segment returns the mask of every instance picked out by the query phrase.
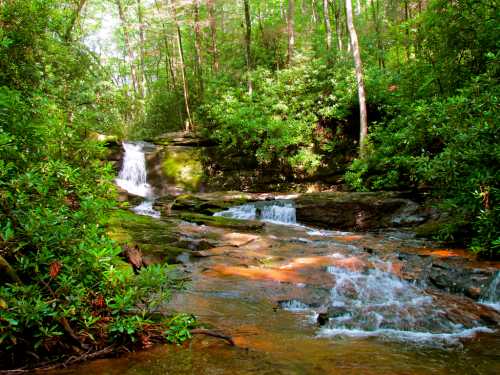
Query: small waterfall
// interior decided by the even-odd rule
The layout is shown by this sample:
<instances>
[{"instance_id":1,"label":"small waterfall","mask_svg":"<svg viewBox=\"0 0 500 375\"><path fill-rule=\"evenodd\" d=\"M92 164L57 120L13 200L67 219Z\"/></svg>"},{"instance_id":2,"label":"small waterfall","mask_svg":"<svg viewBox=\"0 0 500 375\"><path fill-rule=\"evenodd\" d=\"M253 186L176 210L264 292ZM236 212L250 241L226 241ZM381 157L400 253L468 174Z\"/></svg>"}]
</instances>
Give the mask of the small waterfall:
<instances>
[{"instance_id":1,"label":"small waterfall","mask_svg":"<svg viewBox=\"0 0 500 375\"><path fill-rule=\"evenodd\" d=\"M268 201L251 203L233 207L225 211L214 214L214 216L219 216L238 219L249 220L259 220L273 223L293 225L296 224L296 213L293 201L289 200L275 200L273 201Z\"/></svg>"},{"instance_id":2,"label":"small waterfall","mask_svg":"<svg viewBox=\"0 0 500 375\"><path fill-rule=\"evenodd\" d=\"M153 209L154 197L153 191L151 187L147 182L147 175L145 153L144 147L147 145L143 142L138 142L134 143L128 142L123 142L124 154L122 169L119 173L118 177L115 181L117 185L131 194L146 198L140 205L133 208L132 210L138 214L159 218L161 214Z\"/></svg>"},{"instance_id":3,"label":"small waterfall","mask_svg":"<svg viewBox=\"0 0 500 375\"><path fill-rule=\"evenodd\" d=\"M484 296L480 302L494 308L495 309L500 311L500 271L497 271L496 275L491 282Z\"/></svg>"},{"instance_id":4,"label":"small waterfall","mask_svg":"<svg viewBox=\"0 0 500 375\"><path fill-rule=\"evenodd\" d=\"M335 285L331 290L331 301L328 310L330 319L320 333L321 336L344 336L357 337L378 336L390 339L404 340L422 343L442 343L453 344L459 342L460 338L470 336L482 331L489 332L489 328L477 326L465 326L448 317L446 307L437 305L435 300L414 285L395 276L385 271L390 265L379 260L378 265L384 266L384 270L375 268L367 270L355 271L339 267L331 266L326 269L335 279Z\"/></svg>"}]
</instances>

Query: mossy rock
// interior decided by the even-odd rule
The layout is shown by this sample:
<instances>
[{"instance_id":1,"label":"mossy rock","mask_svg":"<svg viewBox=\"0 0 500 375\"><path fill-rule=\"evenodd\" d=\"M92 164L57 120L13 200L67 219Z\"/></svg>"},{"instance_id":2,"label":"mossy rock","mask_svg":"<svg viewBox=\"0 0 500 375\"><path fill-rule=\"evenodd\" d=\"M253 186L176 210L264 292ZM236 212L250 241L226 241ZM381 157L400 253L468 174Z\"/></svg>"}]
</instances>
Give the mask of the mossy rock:
<instances>
[{"instance_id":1,"label":"mossy rock","mask_svg":"<svg viewBox=\"0 0 500 375\"><path fill-rule=\"evenodd\" d=\"M201 213L209 215L219 211L225 210L233 206L241 205L247 203L248 199L242 196L238 197L231 197L226 199L222 198L212 198L202 197L186 194L177 197L171 207L173 210L194 212L197 213Z\"/></svg>"},{"instance_id":2,"label":"mossy rock","mask_svg":"<svg viewBox=\"0 0 500 375\"><path fill-rule=\"evenodd\" d=\"M264 229L265 223L253 220L241 220L222 217L210 216L202 214L193 213L189 212L184 212L180 214L180 219L200 225L206 225L216 227L228 228L236 230L247 231L258 231Z\"/></svg>"},{"instance_id":3,"label":"mossy rock","mask_svg":"<svg viewBox=\"0 0 500 375\"><path fill-rule=\"evenodd\" d=\"M175 246L179 239L179 233L177 233L177 227L178 221L159 220L146 216L137 215L127 210L114 210L106 222L109 236L120 244L127 244L131 246L137 245L141 250L146 258L161 262L165 261L171 263L175 262L178 255L190 249Z\"/></svg>"}]
</instances>

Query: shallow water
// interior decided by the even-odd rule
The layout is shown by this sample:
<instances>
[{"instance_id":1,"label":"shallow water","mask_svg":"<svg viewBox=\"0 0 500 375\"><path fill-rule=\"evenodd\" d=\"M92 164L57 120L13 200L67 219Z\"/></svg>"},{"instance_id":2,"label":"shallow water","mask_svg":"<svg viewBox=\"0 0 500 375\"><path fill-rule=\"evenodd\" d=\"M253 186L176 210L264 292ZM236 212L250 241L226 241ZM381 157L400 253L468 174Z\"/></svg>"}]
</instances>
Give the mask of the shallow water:
<instances>
[{"instance_id":1,"label":"shallow water","mask_svg":"<svg viewBox=\"0 0 500 375\"><path fill-rule=\"evenodd\" d=\"M197 257L182 257L185 269L193 279L187 290L178 294L163 308L167 311L186 311L194 313L200 320L233 337L237 346L233 347L218 339L196 336L194 340L182 346L167 345L115 359L100 360L55 373L62 374L281 374L500 374L500 336L494 327L487 327L476 318L481 305L467 298L427 289L426 285L404 280L396 253L400 249L437 257L458 257L462 253L452 250L435 248L430 244L416 240L409 233L393 232L377 234L322 231L296 225L275 225L276 218L283 217L291 222L287 204L280 204L281 209L260 209L261 219L269 222L262 233L239 233L228 230L181 223L180 232L192 238L208 238L218 241L218 247L198 252ZM321 327L316 322L319 313L328 310L336 309L329 321ZM247 207L237 212L254 216L256 211ZM377 256L365 251L366 247L381 251Z\"/></svg>"}]
</instances>

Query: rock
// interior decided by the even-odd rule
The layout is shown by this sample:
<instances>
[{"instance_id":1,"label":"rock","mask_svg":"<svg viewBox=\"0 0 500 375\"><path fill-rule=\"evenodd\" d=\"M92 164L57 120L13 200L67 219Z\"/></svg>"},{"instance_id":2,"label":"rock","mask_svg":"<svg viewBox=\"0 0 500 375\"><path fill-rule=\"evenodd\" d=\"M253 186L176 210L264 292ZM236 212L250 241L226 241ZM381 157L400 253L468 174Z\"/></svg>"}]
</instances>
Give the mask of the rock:
<instances>
[{"instance_id":1,"label":"rock","mask_svg":"<svg viewBox=\"0 0 500 375\"><path fill-rule=\"evenodd\" d=\"M417 215L419 206L411 200L402 197L402 193L381 192L371 193L326 192L318 193L302 194L295 200L297 220L302 223L332 229L355 230L367 230L390 227L396 224L405 224L401 216ZM409 222L413 223L416 219Z\"/></svg>"},{"instance_id":2,"label":"rock","mask_svg":"<svg viewBox=\"0 0 500 375\"><path fill-rule=\"evenodd\" d=\"M349 310L344 306L328 306L328 308L326 312L322 312L318 314L317 322L319 325L323 325L327 324L330 318L336 318L349 313Z\"/></svg>"},{"instance_id":3,"label":"rock","mask_svg":"<svg viewBox=\"0 0 500 375\"><path fill-rule=\"evenodd\" d=\"M247 202L249 200L243 196L219 199L208 196L198 196L185 194L177 197L170 208L174 210L186 211L211 215L216 212L225 210L233 206L241 205Z\"/></svg>"},{"instance_id":4,"label":"rock","mask_svg":"<svg viewBox=\"0 0 500 375\"><path fill-rule=\"evenodd\" d=\"M201 225L202 224L210 226L218 227L227 228L238 230L249 231L258 231L264 229L265 223L253 220L241 220L233 219L222 217L217 217L200 214L184 212L179 216L183 220Z\"/></svg>"}]
</instances>

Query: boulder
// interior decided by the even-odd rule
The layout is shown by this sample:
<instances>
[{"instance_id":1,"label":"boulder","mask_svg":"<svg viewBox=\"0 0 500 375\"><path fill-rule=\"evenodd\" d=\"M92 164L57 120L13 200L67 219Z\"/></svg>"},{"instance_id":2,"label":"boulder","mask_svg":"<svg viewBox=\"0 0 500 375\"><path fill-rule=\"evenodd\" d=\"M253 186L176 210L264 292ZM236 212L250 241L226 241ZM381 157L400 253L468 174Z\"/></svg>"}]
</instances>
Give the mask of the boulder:
<instances>
[{"instance_id":1,"label":"boulder","mask_svg":"<svg viewBox=\"0 0 500 375\"><path fill-rule=\"evenodd\" d=\"M425 221L425 216L419 213L419 205L407 198L401 193L387 192L365 193L339 192L320 192L300 195L295 201L297 221L304 224L332 229L353 230L367 230L405 225L413 225Z\"/></svg>"}]
</instances>

